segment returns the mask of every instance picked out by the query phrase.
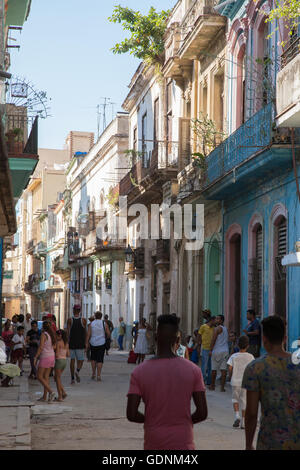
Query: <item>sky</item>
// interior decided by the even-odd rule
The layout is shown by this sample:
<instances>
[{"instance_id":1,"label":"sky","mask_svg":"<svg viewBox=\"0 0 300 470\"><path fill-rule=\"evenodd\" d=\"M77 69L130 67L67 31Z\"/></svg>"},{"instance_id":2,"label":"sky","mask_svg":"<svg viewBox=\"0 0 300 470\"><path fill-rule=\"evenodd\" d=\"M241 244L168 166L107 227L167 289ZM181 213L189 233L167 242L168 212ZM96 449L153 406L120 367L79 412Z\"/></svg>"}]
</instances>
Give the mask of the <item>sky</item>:
<instances>
[{"instance_id":1,"label":"sky","mask_svg":"<svg viewBox=\"0 0 300 470\"><path fill-rule=\"evenodd\" d=\"M107 107L107 125L112 117L112 112L122 111L122 104L128 92L128 85L140 61L129 54L114 55L110 49L118 42L128 36L129 32L124 32L121 25L110 23L108 19L117 4L147 13L152 5L158 10L172 8L177 0L84 0L36 0L32 0L30 15L24 25L21 34L17 31L11 31L9 36L17 39L10 44L17 44L21 46L19 50L11 49L11 63L10 72L14 76L23 77L34 85L35 89L45 91L49 99L50 117L39 121L39 148L62 149L67 135L71 131L91 131L97 134L97 104L101 105L105 96L115 105ZM103 120L101 116L100 131L103 130Z\"/></svg>"}]
</instances>

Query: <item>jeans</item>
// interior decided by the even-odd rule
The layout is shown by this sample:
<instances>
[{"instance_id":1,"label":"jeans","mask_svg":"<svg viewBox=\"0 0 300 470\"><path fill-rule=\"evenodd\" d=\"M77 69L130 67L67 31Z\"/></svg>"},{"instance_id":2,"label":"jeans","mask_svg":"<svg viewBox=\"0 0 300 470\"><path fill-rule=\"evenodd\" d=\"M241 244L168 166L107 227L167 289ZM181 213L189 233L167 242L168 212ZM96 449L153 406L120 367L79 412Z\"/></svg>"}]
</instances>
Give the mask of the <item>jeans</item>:
<instances>
[{"instance_id":1,"label":"jeans","mask_svg":"<svg viewBox=\"0 0 300 470\"><path fill-rule=\"evenodd\" d=\"M29 348L29 357L31 366L31 370L30 375L36 377L37 373L36 369L34 365L34 358L37 352L38 348L30 347Z\"/></svg>"},{"instance_id":2,"label":"jeans","mask_svg":"<svg viewBox=\"0 0 300 470\"><path fill-rule=\"evenodd\" d=\"M210 385L211 383L211 357L209 354L210 351L202 348L201 368L202 373L204 381L207 385Z\"/></svg>"},{"instance_id":3,"label":"jeans","mask_svg":"<svg viewBox=\"0 0 300 470\"><path fill-rule=\"evenodd\" d=\"M124 335L119 335L118 338L119 349L122 350L123 350L123 343Z\"/></svg>"}]
</instances>

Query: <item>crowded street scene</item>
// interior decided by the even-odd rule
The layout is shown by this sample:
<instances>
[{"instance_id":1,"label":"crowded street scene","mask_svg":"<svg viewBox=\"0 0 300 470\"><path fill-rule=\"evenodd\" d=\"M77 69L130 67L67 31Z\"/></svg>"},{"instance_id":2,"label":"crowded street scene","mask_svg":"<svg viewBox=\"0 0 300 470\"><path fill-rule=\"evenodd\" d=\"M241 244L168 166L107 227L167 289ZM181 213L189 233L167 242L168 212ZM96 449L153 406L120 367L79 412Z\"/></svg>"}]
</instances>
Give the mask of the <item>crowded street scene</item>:
<instances>
[{"instance_id":1,"label":"crowded street scene","mask_svg":"<svg viewBox=\"0 0 300 470\"><path fill-rule=\"evenodd\" d=\"M0 451L98 451L97 463L134 467L140 464L198 464L201 451L300 451L300 8L298 0L154 0L86 1L83 12L81 1L0 0Z\"/></svg>"}]
</instances>

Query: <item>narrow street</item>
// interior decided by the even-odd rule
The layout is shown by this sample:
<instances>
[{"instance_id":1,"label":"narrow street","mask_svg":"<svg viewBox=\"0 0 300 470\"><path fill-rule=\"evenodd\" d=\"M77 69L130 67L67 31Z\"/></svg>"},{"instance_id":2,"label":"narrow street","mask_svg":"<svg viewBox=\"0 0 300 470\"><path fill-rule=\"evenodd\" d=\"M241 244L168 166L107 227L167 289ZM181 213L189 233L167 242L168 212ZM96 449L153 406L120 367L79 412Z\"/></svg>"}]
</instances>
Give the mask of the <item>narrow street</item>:
<instances>
[{"instance_id":1,"label":"narrow street","mask_svg":"<svg viewBox=\"0 0 300 470\"><path fill-rule=\"evenodd\" d=\"M42 404L38 415L34 415L31 420L32 450L143 450L143 425L129 423L126 418L126 397L131 372L135 366L127 363L127 352L122 353L113 350L104 364L102 382L91 381L90 364L86 363L81 373L81 384L70 385L69 369L64 372L63 381L68 396L64 403ZM218 389L214 392L207 391L207 396L209 412L208 419L203 423L194 427L196 450L244 450L244 431L232 428L233 418L230 387L228 383L226 393L220 393ZM36 401L41 395L41 385L36 381L30 381L30 396L32 401Z\"/></svg>"}]
</instances>

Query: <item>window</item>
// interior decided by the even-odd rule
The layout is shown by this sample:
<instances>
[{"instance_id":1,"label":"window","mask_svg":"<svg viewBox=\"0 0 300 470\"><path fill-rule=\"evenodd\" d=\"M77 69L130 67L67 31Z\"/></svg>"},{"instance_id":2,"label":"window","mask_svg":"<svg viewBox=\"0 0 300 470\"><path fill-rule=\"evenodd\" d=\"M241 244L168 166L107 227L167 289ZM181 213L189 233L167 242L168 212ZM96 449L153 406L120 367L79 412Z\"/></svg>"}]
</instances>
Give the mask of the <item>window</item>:
<instances>
[{"instance_id":1,"label":"window","mask_svg":"<svg viewBox=\"0 0 300 470\"><path fill-rule=\"evenodd\" d=\"M168 142L172 142L172 82L170 82L167 86L167 140Z\"/></svg>"},{"instance_id":2,"label":"window","mask_svg":"<svg viewBox=\"0 0 300 470\"><path fill-rule=\"evenodd\" d=\"M143 115L142 120L142 149L143 157L144 167L147 167L148 165L147 145L147 141L146 143L147 137L147 112Z\"/></svg>"},{"instance_id":3,"label":"window","mask_svg":"<svg viewBox=\"0 0 300 470\"><path fill-rule=\"evenodd\" d=\"M159 99L156 99L154 103L154 134L153 138L154 142L154 146L156 146L157 142L157 141L159 138Z\"/></svg>"},{"instance_id":4,"label":"window","mask_svg":"<svg viewBox=\"0 0 300 470\"><path fill-rule=\"evenodd\" d=\"M274 239L274 267L275 271L274 275L275 293L275 304L274 313L280 316L284 319L286 319L286 268L282 266L281 262L283 257L287 254L287 221L285 217L281 217L275 222Z\"/></svg>"},{"instance_id":5,"label":"window","mask_svg":"<svg viewBox=\"0 0 300 470\"><path fill-rule=\"evenodd\" d=\"M134 154L132 156L132 163L131 161L132 166L134 166L136 162L136 153L138 150L138 141L137 126L135 126L133 130L133 146Z\"/></svg>"}]
</instances>

